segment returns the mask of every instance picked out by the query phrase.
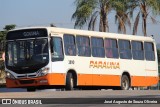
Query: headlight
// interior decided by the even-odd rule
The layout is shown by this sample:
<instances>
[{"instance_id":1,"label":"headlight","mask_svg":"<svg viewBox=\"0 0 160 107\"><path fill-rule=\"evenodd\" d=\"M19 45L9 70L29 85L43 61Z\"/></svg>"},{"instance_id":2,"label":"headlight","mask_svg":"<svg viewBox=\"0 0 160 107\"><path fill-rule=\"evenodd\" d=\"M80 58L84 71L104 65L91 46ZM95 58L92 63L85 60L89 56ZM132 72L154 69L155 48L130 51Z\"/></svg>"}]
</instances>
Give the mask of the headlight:
<instances>
[{"instance_id":1,"label":"headlight","mask_svg":"<svg viewBox=\"0 0 160 107\"><path fill-rule=\"evenodd\" d=\"M6 77L11 79L15 79L15 78L10 72L6 72Z\"/></svg>"},{"instance_id":2,"label":"headlight","mask_svg":"<svg viewBox=\"0 0 160 107\"><path fill-rule=\"evenodd\" d=\"M49 68L43 68L45 69L41 69L37 72L37 76L43 76L47 75L48 71L49 73Z\"/></svg>"}]
</instances>

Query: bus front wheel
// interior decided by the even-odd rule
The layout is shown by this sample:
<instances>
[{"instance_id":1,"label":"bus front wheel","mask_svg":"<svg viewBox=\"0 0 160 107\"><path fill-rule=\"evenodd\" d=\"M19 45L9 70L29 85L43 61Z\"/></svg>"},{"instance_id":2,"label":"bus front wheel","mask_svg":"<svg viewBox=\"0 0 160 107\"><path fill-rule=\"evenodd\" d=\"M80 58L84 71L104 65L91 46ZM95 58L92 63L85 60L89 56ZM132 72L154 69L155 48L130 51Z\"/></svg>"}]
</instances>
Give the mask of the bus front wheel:
<instances>
[{"instance_id":1,"label":"bus front wheel","mask_svg":"<svg viewBox=\"0 0 160 107\"><path fill-rule=\"evenodd\" d=\"M127 75L123 75L121 79L121 89L124 90L129 90L130 86L130 81L128 76Z\"/></svg>"},{"instance_id":2,"label":"bus front wheel","mask_svg":"<svg viewBox=\"0 0 160 107\"><path fill-rule=\"evenodd\" d=\"M72 73L67 73L66 82L66 90L73 90L74 88L74 79Z\"/></svg>"}]
</instances>

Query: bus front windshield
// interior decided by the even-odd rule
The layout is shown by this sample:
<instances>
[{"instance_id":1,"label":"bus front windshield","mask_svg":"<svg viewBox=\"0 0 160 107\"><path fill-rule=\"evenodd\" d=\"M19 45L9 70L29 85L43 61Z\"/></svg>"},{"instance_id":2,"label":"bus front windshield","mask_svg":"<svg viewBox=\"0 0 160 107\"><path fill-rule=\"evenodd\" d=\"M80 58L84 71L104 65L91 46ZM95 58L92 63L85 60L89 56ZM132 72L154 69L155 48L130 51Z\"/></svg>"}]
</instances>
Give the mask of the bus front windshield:
<instances>
[{"instance_id":1,"label":"bus front windshield","mask_svg":"<svg viewBox=\"0 0 160 107\"><path fill-rule=\"evenodd\" d=\"M21 40L9 41L7 42L6 59L6 67L14 71L15 70L21 69L23 72L23 69L31 69L33 70L35 68L39 69L48 64L49 60L48 47L48 43L47 39L32 39L28 40Z\"/></svg>"}]
</instances>

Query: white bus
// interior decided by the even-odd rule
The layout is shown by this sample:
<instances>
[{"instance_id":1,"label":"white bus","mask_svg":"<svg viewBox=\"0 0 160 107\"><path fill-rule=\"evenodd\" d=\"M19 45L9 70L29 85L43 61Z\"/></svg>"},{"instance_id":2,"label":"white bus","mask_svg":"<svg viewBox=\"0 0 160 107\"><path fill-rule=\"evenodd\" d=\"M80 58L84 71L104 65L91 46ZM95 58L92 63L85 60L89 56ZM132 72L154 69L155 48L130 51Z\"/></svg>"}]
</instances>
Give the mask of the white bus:
<instances>
[{"instance_id":1,"label":"white bus","mask_svg":"<svg viewBox=\"0 0 160 107\"><path fill-rule=\"evenodd\" d=\"M67 90L72 90L76 88L108 88L108 87L120 89L127 90L131 87L146 87L158 84L158 65L156 47L155 40L151 37L146 37L129 35L100 32L80 30L69 29L50 27L34 27L30 28L25 28L13 30L7 33L6 41L5 68L7 74L6 81L6 85L11 88L14 87L27 88L27 91L34 91L38 88L64 88Z\"/></svg>"}]
</instances>

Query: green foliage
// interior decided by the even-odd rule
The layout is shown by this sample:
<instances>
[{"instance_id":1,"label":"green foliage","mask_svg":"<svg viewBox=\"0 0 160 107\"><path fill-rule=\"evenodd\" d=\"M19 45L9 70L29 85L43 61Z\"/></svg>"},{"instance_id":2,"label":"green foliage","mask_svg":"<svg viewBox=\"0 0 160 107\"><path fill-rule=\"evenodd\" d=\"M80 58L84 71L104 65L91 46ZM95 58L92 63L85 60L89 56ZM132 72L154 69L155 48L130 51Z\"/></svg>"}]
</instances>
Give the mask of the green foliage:
<instances>
[{"instance_id":1,"label":"green foliage","mask_svg":"<svg viewBox=\"0 0 160 107\"><path fill-rule=\"evenodd\" d=\"M133 5L134 5L135 8L132 8L132 10L133 12L136 8L136 12L137 10L139 11L135 20L133 30L133 35L137 33L137 29L139 24L140 17L142 20L142 31L145 37L146 35L147 37L147 19L151 19L151 20L154 24L157 23L156 19L152 16L153 14L156 15L160 14L160 0L130 0L130 4ZM151 13L152 10L152 15Z\"/></svg>"},{"instance_id":2,"label":"green foliage","mask_svg":"<svg viewBox=\"0 0 160 107\"><path fill-rule=\"evenodd\" d=\"M12 25L7 25L3 28L5 31L9 31L10 30L15 29L16 25L14 24L10 24Z\"/></svg>"},{"instance_id":3,"label":"green foliage","mask_svg":"<svg viewBox=\"0 0 160 107\"><path fill-rule=\"evenodd\" d=\"M156 19L152 16L151 15L153 14L156 15L160 14L160 0L75 0L76 9L72 16L72 19L75 20L75 24L74 27L77 28L77 27L81 28L85 25L87 24L88 26L88 30L94 30L97 22L99 23L99 31L103 31L104 32L109 31L108 16L109 13L114 10L116 12L115 17L115 21L118 25L118 32L121 33L126 33L126 25L128 25L131 29L131 18L133 18L133 13L138 10L138 14L136 16L133 28L133 34L136 34L137 32L138 27L140 19L141 17L142 21L142 29L145 37L146 35L147 37L147 19L149 18L151 19L153 23L157 23ZM151 14L150 10L153 13Z\"/></svg>"},{"instance_id":4,"label":"green foliage","mask_svg":"<svg viewBox=\"0 0 160 107\"><path fill-rule=\"evenodd\" d=\"M118 33L122 33L126 34L126 25L130 27L128 28L131 28L131 24L130 17L129 17L132 12L130 9L131 8L129 2L131 1L129 0L118 0L119 2L114 4L117 4L113 6L114 10L116 11L115 18L115 23L118 24L118 28L117 26L118 30Z\"/></svg>"},{"instance_id":5,"label":"green foliage","mask_svg":"<svg viewBox=\"0 0 160 107\"><path fill-rule=\"evenodd\" d=\"M4 82L5 80L5 75L4 66L4 62L1 57L5 49L5 45L6 35L8 31L13 29L17 26L13 24L9 25L7 25L3 28L4 30L5 31L0 31L0 80L1 78Z\"/></svg>"},{"instance_id":6,"label":"green foliage","mask_svg":"<svg viewBox=\"0 0 160 107\"><path fill-rule=\"evenodd\" d=\"M73 19L77 20L75 22L75 27L74 25L75 28L78 27L82 28L85 23L87 23L87 22L92 14L93 10L94 12L95 5L97 1L95 0L76 0L75 3L75 4L77 7L76 6L76 11L73 13L72 18Z\"/></svg>"},{"instance_id":7,"label":"green foliage","mask_svg":"<svg viewBox=\"0 0 160 107\"><path fill-rule=\"evenodd\" d=\"M8 31L0 31L0 45L1 43L0 47L0 51L4 51L5 44L5 40L7 32Z\"/></svg>"},{"instance_id":8,"label":"green foliage","mask_svg":"<svg viewBox=\"0 0 160 107\"><path fill-rule=\"evenodd\" d=\"M121 9L125 7L124 5L124 1L126 0L117 0L119 1L115 0L77 0L75 1L76 9L72 16L72 19L75 20L75 26L73 27L77 28L77 27L81 28L86 24L88 24L88 30L94 30L95 28L96 23L98 20L99 26L99 31L100 31L104 32L109 31L108 18L108 16L109 12L110 12L115 9L118 10L123 10Z\"/></svg>"},{"instance_id":9,"label":"green foliage","mask_svg":"<svg viewBox=\"0 0 160 107\"><path fill-rule=\"evenodd\" d=\"M7 25L3 28L4 30L5 31L0 31L0 45L1 43L0 47L0 51L4 51L5 43L6 35L8 31L13 29L17 26L14 24L10 24L12 25Z\"/></svg>"}]
</instances>

